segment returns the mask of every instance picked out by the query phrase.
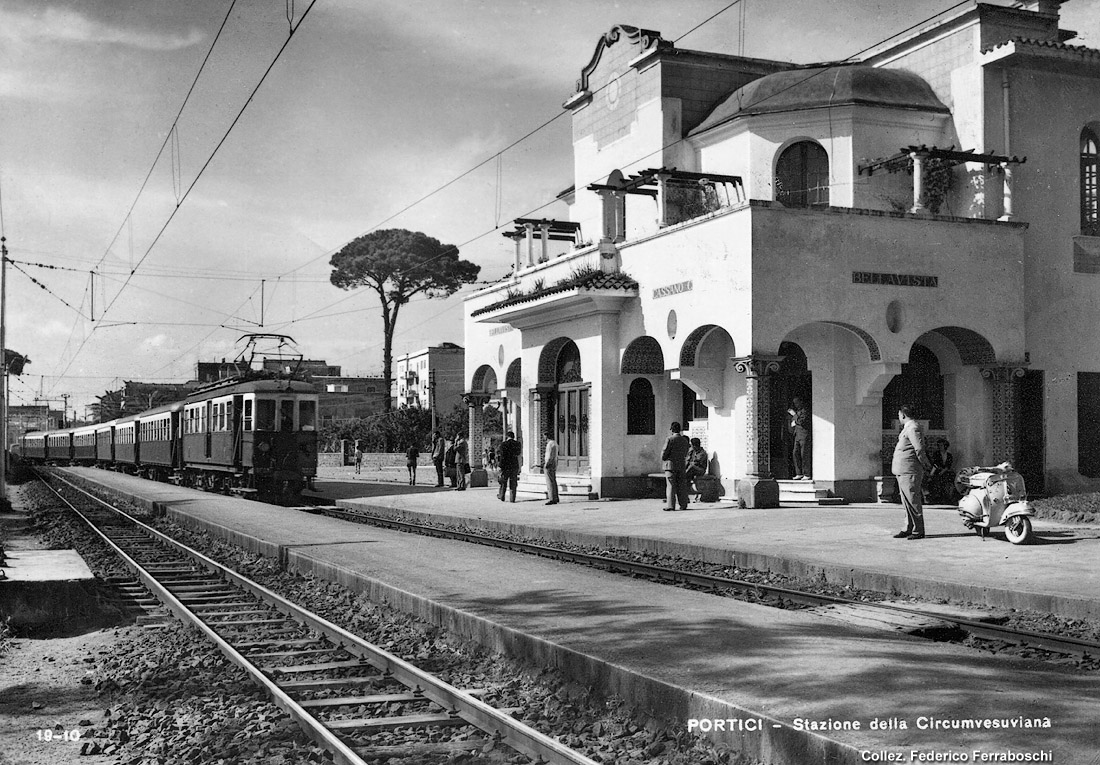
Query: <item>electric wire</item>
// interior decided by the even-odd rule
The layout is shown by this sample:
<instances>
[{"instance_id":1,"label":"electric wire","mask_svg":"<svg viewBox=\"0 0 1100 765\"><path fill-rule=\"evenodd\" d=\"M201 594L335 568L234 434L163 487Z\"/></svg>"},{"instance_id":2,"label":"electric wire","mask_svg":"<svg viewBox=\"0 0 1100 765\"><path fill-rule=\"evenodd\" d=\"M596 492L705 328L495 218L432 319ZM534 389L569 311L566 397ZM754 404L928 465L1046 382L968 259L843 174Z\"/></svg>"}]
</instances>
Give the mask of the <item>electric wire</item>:
<instances>
[{"instance_id":1,"label":"electric wire","mask_svg":"<svg viewBox=\"0 0 1100 765\"><path fill-rule=\"evenodd\" d=\"M129 284L134 275L144 262L165 232L182 205L196 185L251 103L256 94L292 40L295 32L301 25L318 0L311 0L284 42L235 117L173 209L168 218L141 257L133 267L119 290L101 313L100 317L101 321L110 310ZM93 329L76 350L61 374L62 378L83 349L95 328Z\"/></svg>"},{"instance_id":2,"label":"electric wire","mask_svg":"<svg viewBox=\"0 0 1100 765\"><path fill-rule=\"evenodd\" d=\"M57 300L76 313L81 318L88 319L83 313L58 295L46 285L28 273L21 267L9 259L6 261L12 265L14 269L26 276L30 281L41 289L45 291Z\"/></svg>"},{"instance_id":3,"label":"electric wire","mask_svg":"<svg viewBox=\"0 0 1100 765\"><path fill-rule=\"evenodd\" d=\"M131 219L133 212L165 149L172 139L181 116L192 94L235 7L236 0L231 0L229 7L201 64L190 86L162 144L118 230L112 238L104 253L100 258L97 266L103 262L110 250L121 233Z\"/></svg>"}]
</instances>

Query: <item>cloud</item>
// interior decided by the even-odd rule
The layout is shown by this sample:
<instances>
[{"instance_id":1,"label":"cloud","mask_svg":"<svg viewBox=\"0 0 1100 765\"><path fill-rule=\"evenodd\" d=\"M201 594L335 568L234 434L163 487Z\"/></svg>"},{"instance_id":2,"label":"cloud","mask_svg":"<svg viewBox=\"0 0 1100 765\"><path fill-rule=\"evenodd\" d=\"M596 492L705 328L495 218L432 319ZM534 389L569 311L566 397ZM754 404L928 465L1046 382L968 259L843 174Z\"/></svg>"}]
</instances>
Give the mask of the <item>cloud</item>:
<instances>
[{"instance_id":1,"label":"cloud","mask_svg":"<svg viewBox=\"0 0 1100 765\"><path fill-rule=\"evenodd\" d=\"M182 32L164 32L121 26L90 18L73 9L49 8L39 13L30 11L0 11L0 36L24 43L47 41L121 45L145 50L168 51L183 49L200 43L205 37L204 32L196 27L192 27Z\"/></svg>"},{"instance_id":2,"label":"cloud","mask_svg":"<svg viewBox=\"0 0 1100 765\"><path fill-rule=\"evenodd\" d=\"M64 103L80 92L56 80L45 80L29 73L10 70L0 72L0 97L16 99L30 99L43 102Z\"/></svg>"}]
</instances>

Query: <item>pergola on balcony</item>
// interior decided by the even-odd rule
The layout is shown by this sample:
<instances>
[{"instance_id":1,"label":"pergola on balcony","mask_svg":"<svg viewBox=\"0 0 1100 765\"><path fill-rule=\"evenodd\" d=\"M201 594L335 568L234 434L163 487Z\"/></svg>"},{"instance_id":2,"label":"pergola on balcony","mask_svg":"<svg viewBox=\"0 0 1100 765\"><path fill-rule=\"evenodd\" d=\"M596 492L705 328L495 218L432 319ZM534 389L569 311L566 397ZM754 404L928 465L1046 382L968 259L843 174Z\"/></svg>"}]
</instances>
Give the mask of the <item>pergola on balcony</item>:
<instances>
[{"instance_id":1,"label":"pergola on balcony","mask_svg":"<svg viewBox=\"0 0 1100 765\"><path fill-rule=\"evenodd\" d=\"M859 165L858 175L865 173L871 177L876 170L885 170L890 173L905 171L913 174L913 204L909 212L917 214L929 212L926 196L925 179L929 161L935 161L941 169L967 163L985 164L988 172L996 167L1003 172L1003 213L998 220L1009 221L1015 219L1012 200L1012 171L1014 166L1026 162L1026 157L1007 156L990 153L980 153L973 150L956 150L953 146L945 149L923 145L901 148L898 154Z\"/></svg>"},{"instance_id":2,"label":"pergola on balcony","mask_svg":"<svg viewBox=\"0 0 1100 765\"><path fill-rule=\"evenodd\" d=\"M539 229L539 237L541 244L541 252L536 261L543 262L549 259L549 241L570 241L576 246L580 246L580 223L547 219L518 218L514 220L515 230L503 232L503 236L513 240L515 247L515 256L513 274L517 273L521 268L534 266L536 262L535 250L535 230ZM521 242L526 242L526 262L524 265L521 249Z\"/></svg>"},{"instance_id":3,"label":"pergola on balcony","mask_svg":"<svg viewBox=\"0 0 1100 765\"><path fill-rule=\"evenodd\" d=\"M705 215L745 201L744 185L740 176L693 172L661 167L657 169L647 169L625 178L616 170L605 184L591 184L587 188L598 193L603 199L604 221L604 239L614 242L625 239L625 194L635 194L653 197L657 203L658 225L661 228Z\"/></svg>"}]
</instances>

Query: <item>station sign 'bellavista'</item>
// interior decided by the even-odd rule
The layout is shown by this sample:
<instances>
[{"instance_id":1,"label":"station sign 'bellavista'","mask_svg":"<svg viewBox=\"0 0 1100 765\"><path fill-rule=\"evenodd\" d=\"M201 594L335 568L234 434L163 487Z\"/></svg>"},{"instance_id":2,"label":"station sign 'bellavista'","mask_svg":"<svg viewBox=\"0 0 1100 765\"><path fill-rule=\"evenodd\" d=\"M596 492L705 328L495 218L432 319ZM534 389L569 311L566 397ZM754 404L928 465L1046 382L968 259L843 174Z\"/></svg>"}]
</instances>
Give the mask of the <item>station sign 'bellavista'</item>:
<instances>
[{"instance_id":1,"label":"station sign 'bellavista'","mask_svg":"<svg viewBox=\"0 0 1100 765\"><path fill-rule=\"evenodd\" d=\"M654 288L653 293L653 298L656 299L686 292L692 291L693 287L693 283L690 279L679 283Z\"/></svg>"},{"instance_id":2,"label":"station sign 'bellavista'","mask_svg":"<svg viewBox=\"0 0 1100 765\"><path fill-rule=\"evenodd\" d=\"M857 284L886 285L893 286L938 288L938 277L929 275L894 274L888 273L853 271L852 276L852 283Z\"/></svg>"}]
</instances>

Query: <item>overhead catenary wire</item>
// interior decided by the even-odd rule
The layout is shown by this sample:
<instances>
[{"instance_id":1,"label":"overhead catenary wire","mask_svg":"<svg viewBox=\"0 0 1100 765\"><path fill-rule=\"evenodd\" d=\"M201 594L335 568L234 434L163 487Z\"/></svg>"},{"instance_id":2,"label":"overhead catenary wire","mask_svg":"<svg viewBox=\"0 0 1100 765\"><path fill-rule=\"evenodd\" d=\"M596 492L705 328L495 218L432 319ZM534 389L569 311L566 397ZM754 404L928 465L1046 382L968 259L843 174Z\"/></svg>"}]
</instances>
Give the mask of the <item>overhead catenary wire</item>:
<instances>
[{"instance_id":1,"label":"overhead catenary wire","mask_svg":"<svg viewBox=\"0 0 1100 765\"><path fill-rule=\"evenodd\" d=\"M295 33L318 1L312 0L298 19L297 24L292 25L290 32L231 123L195 176L144 253L132 269L121 287L100 314L101 321L110 310L129 284L134 275L148 257L192 191L251 103L256 94L288 46ZM70 359L61 376L70 368L86 344L92 333L89 333Z\"/></svg>"},{"instance_id":2,"label":"overhead catenary wire","mask_svg":"<svg viewBox=\"0 0 1100 765\"><path fill-rule=\"evenodd\" d=\"M158 162L175 134L175 129L192 94L232 14L236 4L236 0L231 0L229 7L185 96L167 134L122 222L98 262L97 266L104 261L118 237L128 224L131 228L131 259L132 257L132 214L154 171Z\"/></svg>"}]
</instances>

